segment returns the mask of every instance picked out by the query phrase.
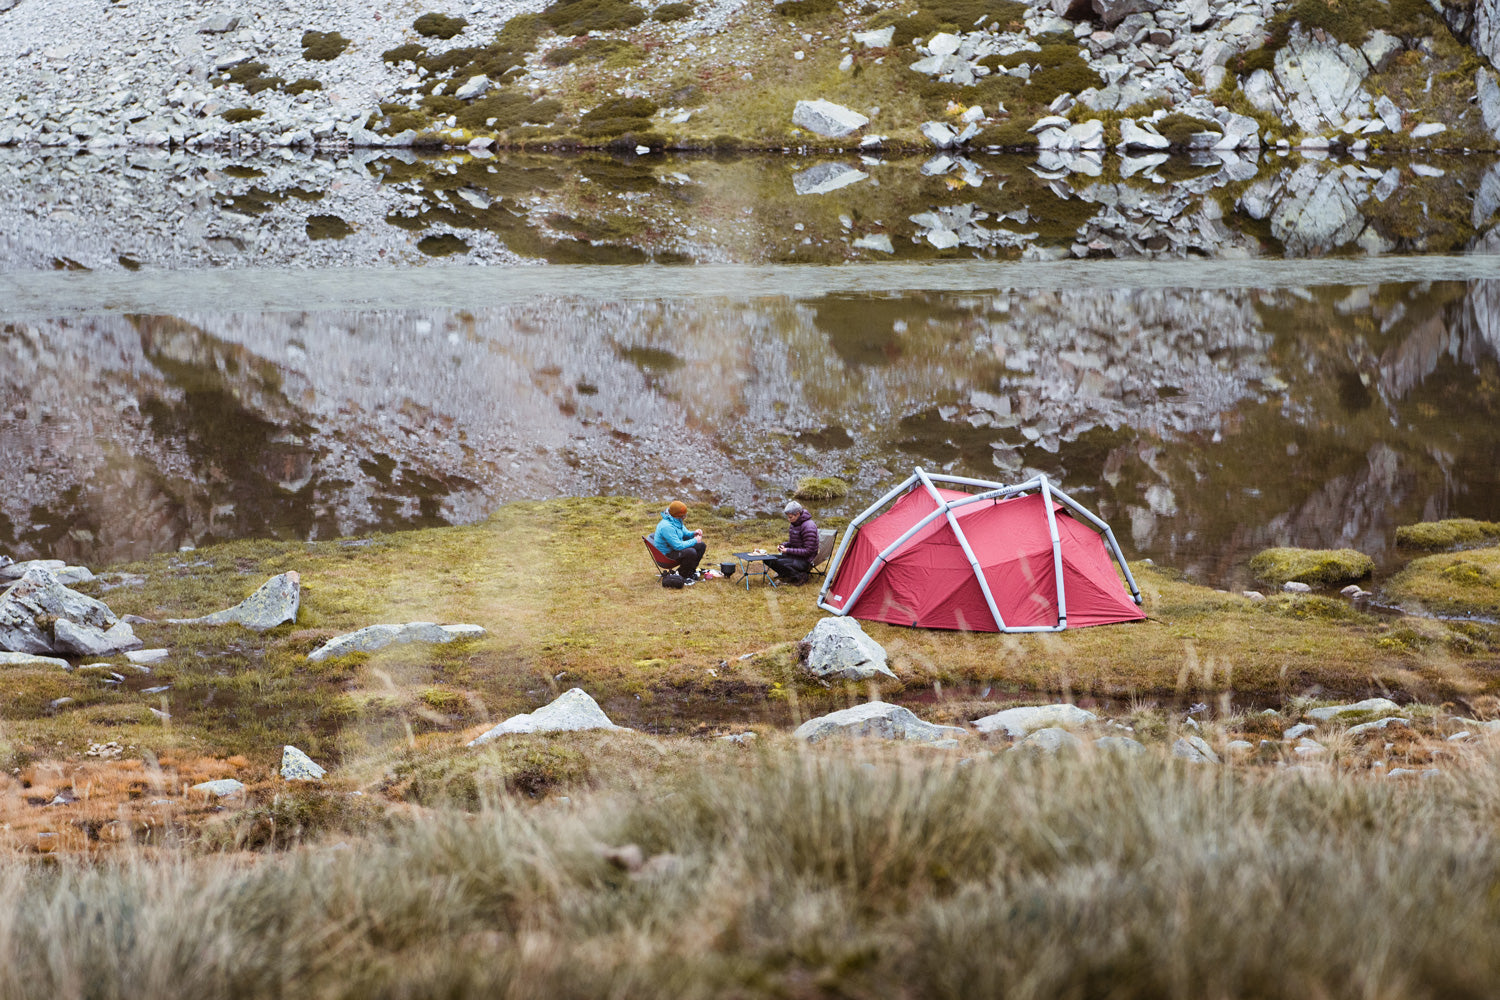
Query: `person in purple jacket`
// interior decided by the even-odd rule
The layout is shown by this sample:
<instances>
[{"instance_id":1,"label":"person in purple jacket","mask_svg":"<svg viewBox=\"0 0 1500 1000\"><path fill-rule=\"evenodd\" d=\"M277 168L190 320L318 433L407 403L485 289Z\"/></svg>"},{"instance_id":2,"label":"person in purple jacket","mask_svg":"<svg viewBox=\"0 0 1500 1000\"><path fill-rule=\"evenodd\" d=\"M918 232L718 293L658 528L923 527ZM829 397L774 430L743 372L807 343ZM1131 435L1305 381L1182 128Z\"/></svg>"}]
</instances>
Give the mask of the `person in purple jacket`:
<instances>
[{"instance_id":1,"label":"person in purple jacket","mask_svg":"<svg viewBox=\"0 0 1500 1000\"><path fill-rule=\"evenodd\" d=\"M806 583L819 546L819 531L809 512L795 500L789 500L782 511L789 522L788 542L778 545L779 557L765 561L765 565L769 567L776 573L778 581L798 585Z\"/></svg>"}]
</instances>

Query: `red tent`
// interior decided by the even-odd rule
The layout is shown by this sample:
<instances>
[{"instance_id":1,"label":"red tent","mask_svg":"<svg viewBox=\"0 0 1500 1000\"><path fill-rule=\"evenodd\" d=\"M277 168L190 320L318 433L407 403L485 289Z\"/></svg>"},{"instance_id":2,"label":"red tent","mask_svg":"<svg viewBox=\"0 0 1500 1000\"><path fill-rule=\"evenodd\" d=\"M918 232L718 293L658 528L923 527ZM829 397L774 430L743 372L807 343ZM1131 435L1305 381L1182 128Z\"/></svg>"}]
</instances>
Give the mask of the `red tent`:
<instances>
[{"instance_id":1,"label":"red tent","mask_svg":"<svg viewBox=\"0 0 1500 1000\"><path fill-rule=\"evenodd\" d=\"M1108 525L1040 476L1016 487L918 471L854 520L834 558L819 596L819 606L833 613L895 624L979 631L1046 631L1143 619L1141 595Z\"/></svg>"}]
</instances>

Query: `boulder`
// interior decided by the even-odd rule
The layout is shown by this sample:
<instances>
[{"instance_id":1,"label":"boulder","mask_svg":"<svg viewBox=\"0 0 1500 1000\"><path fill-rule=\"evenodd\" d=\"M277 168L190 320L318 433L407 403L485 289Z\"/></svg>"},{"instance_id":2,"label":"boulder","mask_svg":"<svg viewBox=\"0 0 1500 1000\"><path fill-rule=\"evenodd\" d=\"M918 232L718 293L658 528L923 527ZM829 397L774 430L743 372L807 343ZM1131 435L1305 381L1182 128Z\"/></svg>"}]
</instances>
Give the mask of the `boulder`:
<instances>
[{"instance_id":1,"label":"boulder","mask_svg":"<svg viewBox=\"0 0 1500 1000\"><path fill-rule=\"evenodd\" d=\"M0 594L0 650L37 654L44 654L59 651L55 643L53 629L60 619L105 631L119 620L103 602L64 587L47 569L34 568Z\"/></svg>"},{"instance_id":2,"label":"boulder","mask_svg":"<svg viewBox=\"0 0 1500 1000\"><path fill-rule=\"evenodd\" d=\"M83 656L109 656L119 652L140 649L144 644L134 633L130 625L121 620L105 631L88 625L76 624L66 619L59 619L54 626L54 643L56 651Z\"/></svg>"},{"instance_id":3,"label":"boulder","mask_svg":"<svg viewBox=\"0 0 1500 1000\"><path fill-rule=\"evenodd\" d=\"M926 723L905 707L874 701L806 721L795 730L793 735L810 743L816 743L834 736L868 737L929 743L963 736L965 731L959 728Z\"/></svg>"},{"instance_id":4,"label":"boulder","mask_svg":"<svg viewBox=\"0 0 1500 1000\"><path fill-rule=\"evenodd\" d=\"M852 36L855 42L867 48L879 48L891 46L895 28L894 24L881 29L856 32Z\"/></svg>"},{"instance_id":5,"label":"boulder","mask_svg":"<svg viewBox=\"0 0 1500 1000\"><path fill-rule=\"evenodd\" d=\"M798 196L824 194L859 182L869 177L867 173L842 163L823 163L796 173L792 178L794 190Z\"/></svg>"},{"instance_id":6,"label":"boulder","mask_svg":"<svg viewBox=\"0 0 1500 1000\"><path fill-rule=\"evenodd\" d=\"M154 648L150 649L143 649L125 652L125 657L130 663L142 666L164 662L168 657L171 651L166 648Z\"/></svg>"},{"instance_id":7,"label":"boulder","mask_svg":"<svg viewBox=\"0 0 1500 1000\"><path fill-rule=\"evenodd\" d=\"M878 675L896 680L896 676L887 665L887 657L883 647L865 634L858 621L849 617L831 616L821 619L803 639L799 647L799 656L803 670L820 679L837 678L852 680L866 680Z\"/></svg>"},{"instance_id":8,"label":"boulder","mask_svg":"<svg viewBox=\"0 0 1500 1000\"><path fill-rule=\"evenodd\" d=\"M1220 763L1220 758L1202 738L1197 736L1189 736L1175 741L1171 749L1171 756L1194 763Z\"/></svg>"},{"instance_id":9,"label":"boulder","mask_svg":"<svg viewBox=\"0 0 1500 1000\"><path fill-rule=\"evenodd\" d=\"M307 656L308 661L317 662L355 652L371 652L393 644L414 642L447 643L456 638L483 635L484 629L471 625L441 626L431 622L412 622L404 624L378 624L333 638Z\"/></svg>"},{"instance_id":10,"label":"boulder","mask_svg":"<svg viewBox=\"0 0 1500 1000\"><path fill-rule=\"evenodd\" d=\"M319 781L325 776L326 770L316 763L301 750L291 745L285 745L280 770L281 777L286 780Z\"/></svg>"},{"instance_id":11,"label":"boulder","mask_svg":"<svg viewBox=\"0 0 1500 1000\"><path fill-rule=\"evenodd\" d=\"M941 149L951 148L956 142L957 132L944 122L928 121L921 126L921 131L924 137Z\"/></svg>"},{"instance_id":12,"label":"boulder","mask_svg":"<svg viewBox=\"0 0 1500 1000\"><path fill-rule=\"evenodd\" d=\"M1402 711L1400 706L1389 699L1377 697L1364 700L1354 703L1316 708L1304 713L1306 717L1321 722L1353 716L1398 713Z\"/></svg>"},{"instance_id":13,"label":"boulder","mask_svg":"<svg viewBox=\"0 0 1500 1000\"><path fill-rule=\"evenodd\" d=\"M248 598L231 608L198 618L188 619L167 619L171 624L202 624L215 625L236 623L254 631L264 631L288 621L295 622L300 600L300 575L293 570L270 579Z\"/></svg>"},{"instance_id":14,"label":"boulder","mask_svg":"<svg viewBox=\"0 0 1500 1000\"><path fill-rule=\"evenodd\" d=\"M1300 723L1290 727L1283 731L1283 738L1289 740L1298 739L1316 731L1316 727L1308 723Z\"/></svg>"},{"instance_id":15,"label":"boulder","mask_svg":"<svg viewBox=\"0 0 1500 1000\"><path fill-rule=\"evenodd\" d=\"M71 664L66 660L58 658L34 655L26 653L5 651L0 653L0 668L10 667L27 668L59 668L65 670L71 670Z\"/></svg>"},{"instance_id":16,"label":"boulder","mask_svg":"<svg viewBox=\"0 0 1500 1000\"><path fill-rule=\"evenodd\" d=\"M226 14L216 14L202 21L197 29L197 33L204 34L221 34L231 32L238 28L240 21L239 17Z\"/></svg>"},{"instance_id":17,"label":"boulder","mask_svg":"<svg viewBox=\"0 0 1500 1000\"><path fill-rule=\"evenodd\" d=\"M1410 722L1405 718L1398 716L1391 716L1353 726L1346 732L1346 736L1355 736L1374 731L1383 731L1393 725L1410 728Z\"/></svg>"},{"instance_id":18,"label":"boulder","mask_svg":"<svg viewBox=\"0 0 1500 1000\"><path fill-rule=\"evenodd\" d=\"M1140 755L1146 752L1145 746L1133 738L1118 736L1106 736L1094 740L1093 745L1096 749L1102 752L1116 753L1127 756L1133 756Z\"/></svg>"},{"instance_id":19,"label":"boulder","mask_svg":"<svg viewBox=\"0 0 1500 1000\"><path fill-rule=\"evenodd\" d=\"M1401 128L1403 115L1401 110L1387 95L1381 95L1375 102L1375 111L1389 132L1399 132Z\"/></svg>"},{"instance_id":20,"label":"boulder","mask_svg":"<svg viewBox=\"0 0 1500 1000\"><path fill-rule=\"evenodd\" d=\"M1413 128L1410 134L1413 139L1425 139L1439 134L1447 130L1447 125L1440 123L1429 122L1420 124Z\"/></svg>"},{"instance_id":21,"label":"boulder","mask_svg":"<svg viewBox=\"0 0 1500 1000\"><path fill-rule=\"evenodd\" d=\"M1134 119L1125 118L1120 123L1121 148L1127 150L1142 150L1157 151L1169 149L1170 140L1151 129L1138 124Z\"/></svg>"},{"instance_id":22,"label":"boulder","mask_svg":"<svg viewBox=\"0 0 1500 1000\"><path fill-rule=\"evenodd\" d=\"M1035 731L1013 747L1011 751L1044 755L1054 755L1063 751L1076 751L1084 745L1081 739L1065 729L1056 727L1049 727Z\"/></svg>"},{"instance_id":23,"label":"boulder","mask_svg":"<svg viewBox=\"0 0 1500 1000\"><path fill-rule=\"evenodd\" d=\"M458 88L454 95L458 100L472 100L482 96L488 91L491 81L487 75L471 76L463 85Z\"/></svg>"},{"instance_id":24,"label":"boulder","mask_svg":"<svg viewBox=\"0 0 1500 1000\"><path fill-rule=\"evenodd\" d=\"M199 783L190 787L190 791L197 792L211 798L226 798L243 794L246 785L236 779L224 778Z\"/></svg>"},{"instance_id":25,"label":"boulder","mask_svg":"<svg viewBox=\"0 0 1500 1000\"><path fill-rule=\"evenodd\" d=\"M1162 8L1161 0L1091 0L1092 9L1098 20L1107 28L1112 28L1130 15L1138 13L1152 12Z\"/></svg>"},{"instance_id":26,"label":"boulder","mask_svg":"<svg viewBox=\"0 0 1500 1000\"><path fill-rule=\"evenodd\" d=\"M868 117L850 109L826 100L818 99L810 101L802 100L797 102L792 117L793 124L826 137L838 138L849 134L865 126L869 121Z\"/></svg>"},{"instance_id":27,"label":"boulder","mask_svg":"<svg viewBox=\"0 0 1500 1000\"><path fill-rule=\"evenodd\" d=\"M561 695L552 702L532 713L512 716L474 739L467 745L476 746L508 734L590 730L594 729L625 730L611 722L595 701L580 688L573 688Z\"/></svg>"},{"instance_id":28,"label":"boulder","mask_svg":"<svg viewBox=\"0 0 1500 1000\"><path fill-rule=\"evenodd\" d=\"M1062 728L1082 726L1097 721L1097 715L1072 704L1063 703L1043 706L1029 706L1010 708L976 720L972 724L976 730L986 735L1001 732L1013 739L1019 739L1044 728Z\"/></svg>"},{"instance_id":29,"label":"boulder","mask_svg":"<svg viewBox=\"0 0 1500 1000\"><path fill-rule=\"evenodd\" d=\"M1372 97L1361 87L1370 66L1362 53L1331 38L1320 39L1304 32L1299 25L1292 29L1286 46L1277 51L1274 62L1274 72L1282 93L1286 95L1287 113L1303 131L1315 134L1330 126L1335 127L1369 106Z\"/></svg>"}]
</instances>

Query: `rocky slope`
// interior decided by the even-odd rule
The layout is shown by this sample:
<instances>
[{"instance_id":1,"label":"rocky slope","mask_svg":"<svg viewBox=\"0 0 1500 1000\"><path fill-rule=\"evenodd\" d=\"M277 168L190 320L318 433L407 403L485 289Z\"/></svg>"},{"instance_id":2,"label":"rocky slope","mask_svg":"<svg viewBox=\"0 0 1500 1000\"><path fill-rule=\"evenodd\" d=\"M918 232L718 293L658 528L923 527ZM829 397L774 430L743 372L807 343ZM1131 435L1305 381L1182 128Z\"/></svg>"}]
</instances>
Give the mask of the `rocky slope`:
<instances>
[{"instance_id":1,"label":"rocky slope","mask_svg":"<svg viewBox=\"0 0 1500 1000\"><path fill-rule=\"evenodd\" d=\"M1317 148L1495 149L1500 125L1500 83L1491 65L1500 37L1495 0L1448 7L1443 0L1296 0L879 0L859 6L826 0L732 0L638 5L627 0L482 0L466 8L424 10L386 0L354 5L323 0L297 5L250 0L214 8L186 7L171 0L0 0L0 143L106 148L124 145L322 146L405 144L775 148L913 146L1034 147L1071 154L1117 147L1150 157L1169 147L1220 151L1278 144ZM799 102L825 101L848 110L832 120L795 112Z\"/></svg>"}]
</instances>

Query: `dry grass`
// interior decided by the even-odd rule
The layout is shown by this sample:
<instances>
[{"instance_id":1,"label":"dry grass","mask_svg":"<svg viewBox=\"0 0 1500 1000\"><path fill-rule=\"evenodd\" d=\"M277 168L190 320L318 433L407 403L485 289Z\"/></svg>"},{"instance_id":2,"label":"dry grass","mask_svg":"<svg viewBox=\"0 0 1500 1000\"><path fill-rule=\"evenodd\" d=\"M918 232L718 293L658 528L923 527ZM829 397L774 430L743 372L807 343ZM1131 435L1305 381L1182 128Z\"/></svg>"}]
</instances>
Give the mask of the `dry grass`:
<instances>
[{"instance_id":1,"label":"dry grass","mask_svg":"<svg viewBox=\"0 0 1500 1000\"><path fill-rule=\"evenodd\" d=\"M1162 998L1242 995L1406 998L1484 995L1500 969L1491 941L1500 929L1489 889L1500 877L1500 852L1491 833L1500 818L1500 771L1489 756L1438 780L1402 782L1297 772L1240 772L1108 757L978 760L968 766L910 751L790 753L740 751L618 794L585 795L534 807L503 799L477 816L437 812L343 845L264 857L252 864L196 863L138 855L101 867L0 862L0 994L9 998L110 996L565 997L953 996Z\"/></svg>"}]
</instances>

